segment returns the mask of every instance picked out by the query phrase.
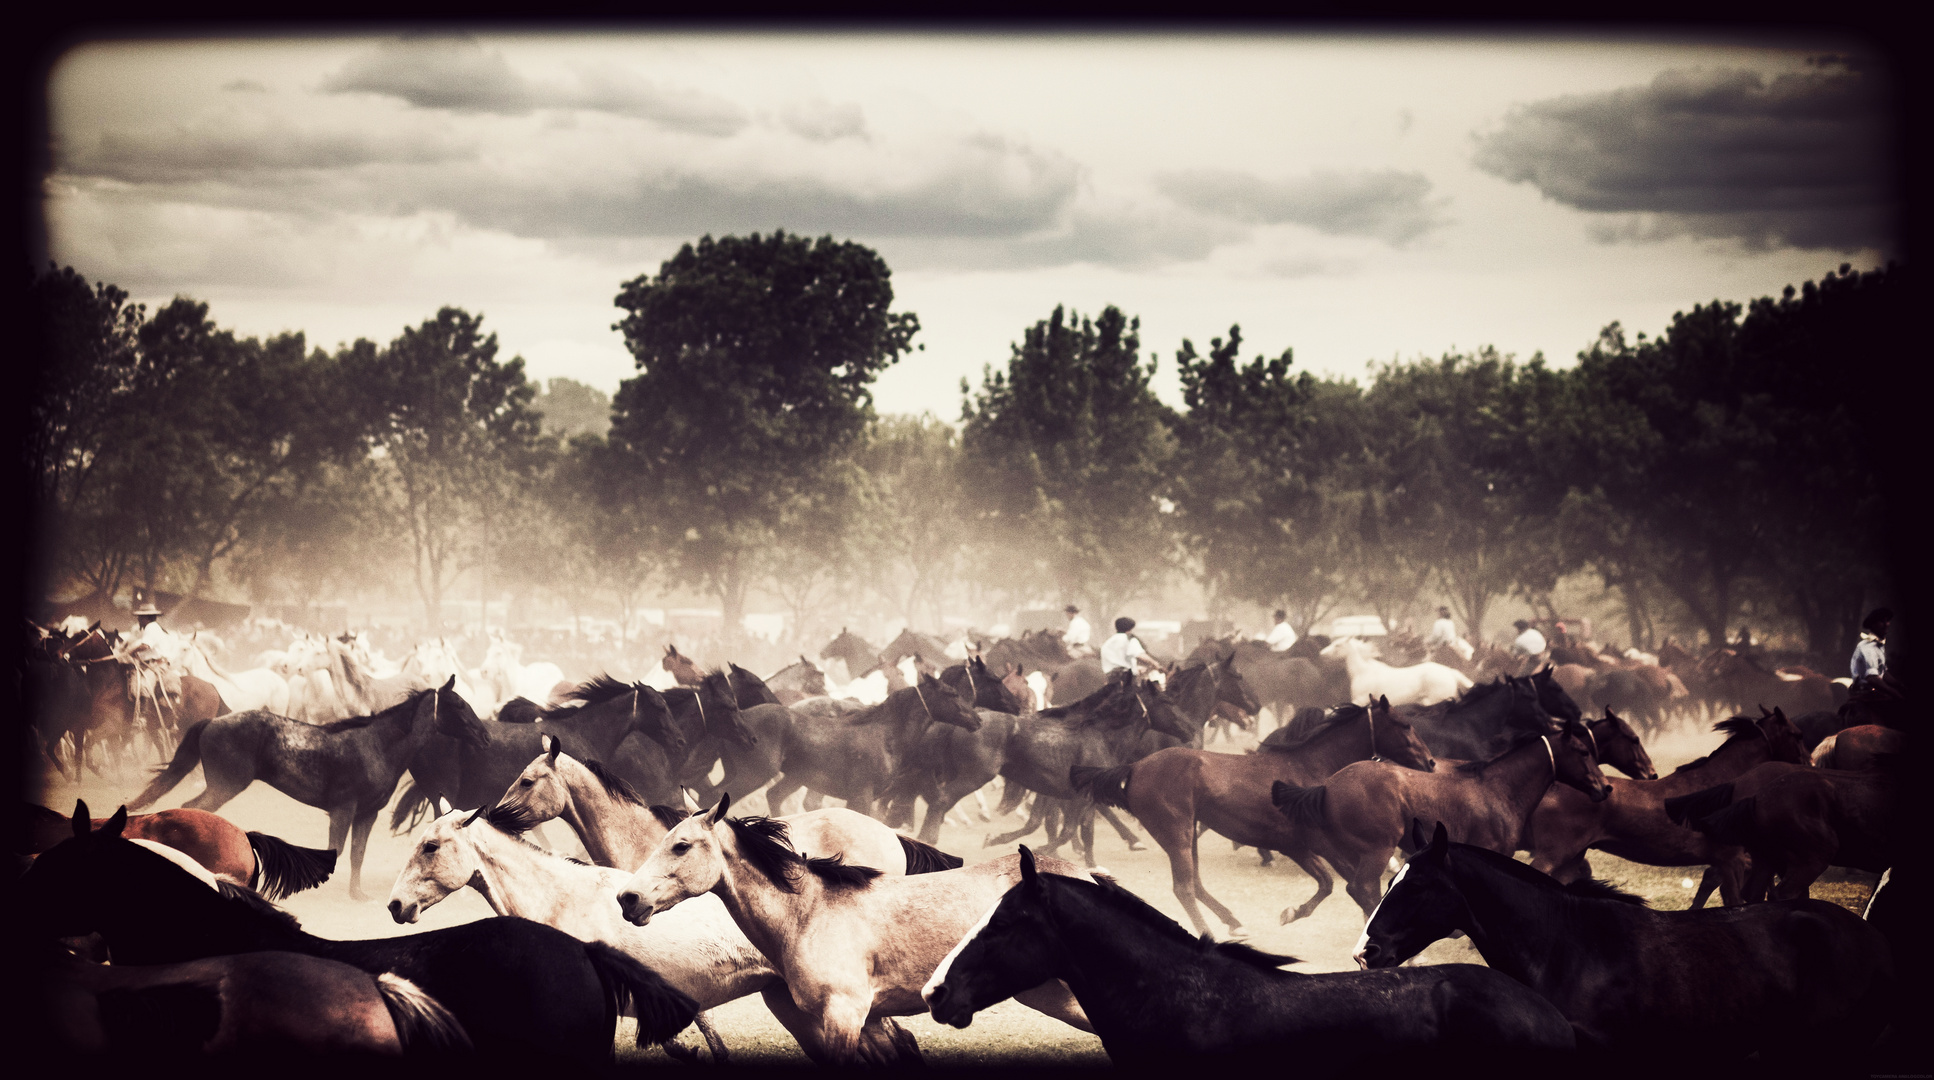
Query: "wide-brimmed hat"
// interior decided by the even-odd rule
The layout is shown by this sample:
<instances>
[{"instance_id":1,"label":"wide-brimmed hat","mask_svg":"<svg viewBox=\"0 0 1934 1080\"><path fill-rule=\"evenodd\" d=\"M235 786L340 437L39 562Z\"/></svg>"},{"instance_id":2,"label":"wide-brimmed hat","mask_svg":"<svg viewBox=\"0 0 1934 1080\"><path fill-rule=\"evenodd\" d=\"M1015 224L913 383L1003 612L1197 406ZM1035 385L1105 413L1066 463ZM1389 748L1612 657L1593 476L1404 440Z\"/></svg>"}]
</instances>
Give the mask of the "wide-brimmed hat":
<instances>
[{"instance_id":1,"label":"wide-brimmed hat","mask_svg":"<svg viewBox=\"0 0 1934 1080\"><path fill-rule=\"evenodd\" d=\"M132 614L138 616L159 616L161 613L151 601L143 603L132 611Z\"/></svg>"},{"instance_id":2,"label":"wide-brimmed hat","mask_svg":"<svg viewBox=\"0 0 1934 1080\"><path fill-rule=\"evenodd\" d=\"M1064 609L1064 613L1071 615L1079 613L1079 609L1075 605L1069 604Z\"/></svg>"},{"instance_id":3,"label":"wide-brimmed hat","mask_svg":"<svg viewBox=\"0 0 1934 1080\"><path fill-rule=\"evenodd\" d=\"M1890 608L1882 607L1871 612L1862 623L1862 629L1878 634L1881 633L1879 629L1892 621L1893 613Z\"/></svg>"},{"instance_id":4,"label":"wide-brimmed hat","mask_svg":"<svg viewBox=\"0 0 1934 1080\"><path fill-rule=\"evenodd\" d=\"M1443 617L1451 617L1451 612L1447 606L1439 606L1437 609L1438 614Z\"/></svg>"}]
</instances>

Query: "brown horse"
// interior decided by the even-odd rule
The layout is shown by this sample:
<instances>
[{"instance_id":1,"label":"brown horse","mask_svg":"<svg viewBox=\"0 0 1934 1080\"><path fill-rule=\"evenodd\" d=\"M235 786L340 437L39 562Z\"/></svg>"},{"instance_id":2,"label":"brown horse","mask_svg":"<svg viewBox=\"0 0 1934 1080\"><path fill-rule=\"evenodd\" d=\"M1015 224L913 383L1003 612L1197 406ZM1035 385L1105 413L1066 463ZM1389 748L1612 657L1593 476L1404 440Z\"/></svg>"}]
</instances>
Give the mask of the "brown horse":
<instances>
[{"instance_id":1,"label":"brown horse","mask_svg":"<svg viewBox=\"0 0 1934 1080\"><path fill-rule=\"evenodd\" d=\"M665 671L673 677L679 685L695 687L701 685L705 673L692 659L678 652L675 645L667 643L661 664Z\"/></svg>"},{"instance_id":2,"label":"brown horse","mask_svg":"<svg viewBox=\"0 0 1934 1080\"><path fill-rule=\"evenodd\" d=\"M1234 937L1247 934L1232 911L1208 893L1201 880L1198 866L1199 824L1244 845L1283 851L1317 882L1317 893L1299 907L1284 909L1280 917L1284 925L1308 915L1333 891L1333 876L1309 850L1304 836L1279 813L1265 796L1274 780L1304 785L1319 783L1352 762L1387 759L1406 768L1430 772L1436 764L1410 724L1392 715L1386 696L1369 706L1342 705L1325 715L1318 711L1302 714L1253 754L1233 755L1173 746L1112 770L1072 768L1074 785L1104 804L1123 807L1135 815L1169 856L1174 891L1200 934L1211 932L1196 902L1206 903Z\"/></svg>"},{"instance_id":3,"label":"brown horse","mask_svg":"<svg viewBox=\"0 0 1934 1080\"><path fill-rule=\"evenodd\" d=\"M257 832L247 832L217 814L197 809L181 808L128 817L122 836L147 840L181 851L215 875L276 899L320 885L331 875L338 853L298 847L276 837ZM71 818L36 804L21 803L21 832L15 848L19 854L39 854L75 834ZM109 819L94 819L93 827L97 829Z\"/></svg>"},{"instance_id":4,"label":"brown horse","mask_svg":"<svg viewBox=\"0 0 1934 1080\"><path fill-rule=\"evenodd\" d=\"M1743 891L1743 902L1807 898L1812 884L1828 866L1846 866L1877 873L1889 869L1902 844L1896 810L1899 782L1892 770L1849 772L1773 761L1759 766L1734 780L1667 803L1665 812L1720 843L1743 846L1752 858L1752 868Z\"/></svg>"},{"instance_id":5,"label":"brown horse","mask_svg":"<svg viewBox=\"0 0 1934 1080\"><path fill-rule=\"evenodd\" d=\"M1798 732L1782 713L1767 713L1756 721L1742 716L1721 722L1712 729L1729 736L1713 753L1689 763L1664 779L1638 780L1610 777L1611 797L1595 804L1572 790L1553 785L1533 814L1519 847L1532 853L1532 866L1565 884L1591 875L1587 852L1593 847L1629 861L1658 866L1713 866L1711 880L1701 887L1700 900L1716 885L1727 903L1735 903L1745 870L1737 852L1723 851L1707 836L1667 818L1664 801L1711 787L1769 761L1805 762L1805 751Z\"/></svg>"},{"instance_id":6,"label":"brown horse","mask_svg":"<svg viewBox=\"0 0 1934 1080\"><path fill-rule=\"evenodd\" d=\"M1882 767L1888 755L1898 753L1906 746L1905 732L1874 724L1847 727L1822 740L1815 749L1811 760L1814 767L1850 771L1867 771Z\"/></svg>"},{"instance_id":7,"label":"brown horse","mask_svg":"<svg viewBox=\"0 0 1934 1080\"><path fill-rule=\"evenodd\" d=\"M1508 854L1515 848L1534 809L1553 782L1576 787L1597 802L1609 797L1610 789L1592 753L1591 738L1582 723L1571 722L1550 734L1522 734L1505 752L1487 761L1468 762L1448 772L1424 773L1379 761L1362 761L1346 766L1320 786L1302 786L1275 781L1270 797L1281 813L1298 827L1312 847L1345 877L1347 891L1369 918L1382 894L1381 879L1389 858L1406 836L1411 817L1442 822L1459 841Z\"/></svg>"}]
</instances>

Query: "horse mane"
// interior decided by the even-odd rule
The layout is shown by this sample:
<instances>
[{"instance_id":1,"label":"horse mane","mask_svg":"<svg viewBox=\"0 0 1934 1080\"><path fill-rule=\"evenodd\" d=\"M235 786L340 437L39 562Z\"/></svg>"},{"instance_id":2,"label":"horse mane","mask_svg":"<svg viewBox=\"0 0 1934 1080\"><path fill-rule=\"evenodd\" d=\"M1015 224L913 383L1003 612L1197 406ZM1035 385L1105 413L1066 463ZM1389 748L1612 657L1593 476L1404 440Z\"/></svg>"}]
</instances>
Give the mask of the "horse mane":
<instances>
[{"instance_id":1,"label":"horse mane","mask_svg":"<svg viewBox=\"0 0 1934 1080\"><path fill-rule=\"evenodd\" d=\"M435 687L412 692L401 702L371 715L347 718L316 726L323 732L334 734L365 728L379 720L388 719L414 709L423 695L437 692Z\"/></svg>"},{"instance_id":2,"label":"horse mane","mask_svg":"<svg viewBox=\"0 0 1934 1080\"><path fill-rule=\"evenodd\" d=\"M1580 899L1614 901L1643 907L1648 905L1644 898L1625 891L1605 881L1589 878L1580 879L1568 885L1513 858L1481 847L1457 843L1452 845L1459 857L1472 857L1519 880Z\"/></svg>"},{"instance_id":3,"label":"horse mane","mask_svg":"<svg viewBox=\"0 0 1934 1080\"><path fill-rule=\"evenodd\" d=\"M1344 703L1325 713L1318 708L1299 709L1287 725L1271 733L1258 748L1279 753L1287 753L1300 749L1322 734L1343 723L1357 719L1369 713L1367 707Z\"/></svg>"},{"instance_id":4,"label":"horse mane","mask_svg":"<svg viewBox=\"0 0 1934 1080\"><path fill-rule=\"evenodd\" d=\"M691 816L691 811L660 804L654 804L647 807L657 820L668 830Z\"/></svg>"},{"instance_id":5,"label":"horse mane","mask_svg":"<svg viewBox=\"0 0 1934 1080\"><path fill-rule=\"evenodd\" d=\"M1199 939L1170 918L1109 877L1097 877L1093 884L1100 897L1120 910L1122 914L1133 918L1178 944L1191 946L1203 954L1216 955L1264 970L1274 970L1283 965L1302 962L1296 958L1266 953L1238 942L1216 943L1211 935L1204 934ZM1069 881L1087 884L1075 878Z\"/></svg>"},{"instance_id":6,"label":"horse mane","mask_svg":"<svg viewBox=\"0 0 1934 1080\"><path fill-rule=\"evenodd\" d=\"M577 701L586 706L604 703L631 692L634 688L605 673L601 673L573 687L562 696L564 700ZM560 710L554 709L544 711L546 718Z\"/></svg>"},{"instance_id":7,"label":"horse mane","mask_svg":"<svg viewBox=\"0 0 1934 1080\"><path fill-rule=\"evenodd\" d=\"M1487 760L1476 760L1464 762L1456 767L1456 771L1476 776L1482 776L1488 767L1532 742L1543 739L1549 733L1537 732L1520 732L1504 750Z\"/></svg>"},{"instance_id":8,"label":"horse mane","mask_svg":"<svg viewBox=\"0 0 1934 1080\"><path fill-rule=\"evenodd\" d=\"M1722 749L1737 739L1755 736L1764 738L1765 734L1758 726L1757 721L1747 717L1733 717L1719 722L1711 729L1715 732L1726 732L1729 737L1719 748ZM1698 768L1708 763L1712 755L1708 754L1687 762L1674 770L1674 774Z\"/></svg>"},{"instance_id":9,"label":"horse mane","mask_svg":"<svg viewBox=\"0 0 1934 1080\"><path fill-rule=\"evenodd\" d=\"M1089 716L1084 716L1081 722L1085 723L1096 709L1119 689L1117 681L1111 677L1098 689L1078 701L1042 710L1036 713L1036 717L1067 721L1077 710L1085 710Z\"/></svg>"},{"instance_id":10,"label":"horse mane","mask_svg":"<svg viewBox=\"0 0 1934 1080\"><path fill-rule=\"evenodd\" d=\"M607 794L621 801L643 807L648 805L643 797L630 785L620 777L608 772L597 760L583 760L582 763L600 783Z\"/></svg>"},{"instance_id":11,"label":"horse mane","mask_svg":"<svg viewBox=\"0 0 1934 1080\"><path fill-rule=\"evenodd\" d=\"M532 842L525 836L523 831L505 827L497 820L500 807L494 807L483 817L484 821L494 827L508 839L516 841L533 852L579 866L592 866L582 860L550 851Z\"/></svg>"},{"instance_id":12,"label":"horse mane","mask_svg":"<svg viewBox=\"0 0 1934 1080\"><path fill-rule=\"evenodd\" d=\"M296 916L271 902L253 890L222 878L216 878L217 891L222 898L234 904L248 909L256 915L273 922L290 931L301 931L301 925Z\"/></svg>"},{"instance_id":13,"label":"horse mane","mask_svg":"<svg viewBox=\"0 0 1934 1080\"><path fill-rule=\"evenodd\" d=\"M765 815L745 818L726 818L744 855L763 874L785 892L797 892L798 872L803 869L811 872L832 886L848 887L864 885L882 875L882 871L870 867L845 865L841 855L814 858L802 855L790 846L788 825L783 821Z\"/></svg>"}]
</instances>

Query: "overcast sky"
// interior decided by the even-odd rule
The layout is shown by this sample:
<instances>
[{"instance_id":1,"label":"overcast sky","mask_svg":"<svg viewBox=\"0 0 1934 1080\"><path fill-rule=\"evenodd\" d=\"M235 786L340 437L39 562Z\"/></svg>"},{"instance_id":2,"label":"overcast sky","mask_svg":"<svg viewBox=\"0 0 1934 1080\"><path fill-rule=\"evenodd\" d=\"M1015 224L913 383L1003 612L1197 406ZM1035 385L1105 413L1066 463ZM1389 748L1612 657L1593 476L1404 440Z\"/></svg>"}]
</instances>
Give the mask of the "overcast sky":
<instances>
[{"instance_id":1,"label":"overcast sky","mask_svg":"<svg viewBox=\"0 0 1934 1080\"><path fill-rule=\"evenodd\" d=\"M1089 315L1112 303L1141 318L1143 350L1160 354L1158 393L1178 405L1171 357L1185 336L1201 347L1240 322L1247 356L1292 347L1302 367L1360 377L1367 362L1483 346L1567 363L1610 321L1655 334L1675 311L1714 297L1746 301L1850 263L1869 269L1898 251L1881 69L1811 59L1852 49L1835 39L1419 38L1294 35L748 35L616 33L246 40L84 44L57 64L49 92L54 171L45 183L50 256L154 306L180 294L208 301L218 323L254 336L299 329L324 348L363 336L382 343L449 303L480 313L537 380L566 375L610 391L634 369L613 324L617 290L699 236L786 230L868 243L892 267L898 308L919 314L924 348L879 379L878 408L958 417L960 379L1007 360L1010 343L1060 303Z\"/></svg>"}]
</instances>

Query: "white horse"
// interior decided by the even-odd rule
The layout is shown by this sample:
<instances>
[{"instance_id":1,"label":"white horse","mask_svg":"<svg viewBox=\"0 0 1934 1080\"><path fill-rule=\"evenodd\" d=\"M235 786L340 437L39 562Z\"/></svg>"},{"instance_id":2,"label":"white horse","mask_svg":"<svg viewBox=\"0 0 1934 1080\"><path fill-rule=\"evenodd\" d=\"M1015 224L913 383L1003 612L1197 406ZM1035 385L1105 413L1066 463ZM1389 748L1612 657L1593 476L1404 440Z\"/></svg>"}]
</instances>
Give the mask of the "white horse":
<instances>
[{"instance_id":1,"label":"white horse","mask_svg":"<svg viewBox=\"0 0 1934 1080\"><path fill-rule=\"evenodd\" d=\"M1342 637L1323 649L1320 655L1327 657L1343 655L1349 675L1352 701L1364 706L1375 698L1387 696L1390 705L1415 704L1426 705L1453 698L1473 685L1471 679L1452 668L1431 661L1403 668L1392 667L1375 658L1375 646L1356 638Z\"/></svg>"},{"instance_id":2,"label":"white horse","mask_svg":"<svg viewBox=\"0 0 1934 1080\"><path fill-rule=\"evenodd\" d=\"M479 716L490 716L497 702L485 700L488 695L471 684L453 647L443 637L420 642L404 661L401 674L409 679L428 685L439 686L455 678L455 692L466 701Z\"/></svg>"},{"instance_id":3,"label":"white horse","mask_svg":"<svg viewBox=\"0 0 1934 1080\"><path fill-rule=\"evenodd\" d=\"M522 645L495 637L478 672L479 679L501 703L520 696L542 705L551 704L554 694L565 681L561 669L552 662L541 661L527 665L521 663Z\"/></svg>"},{"instance_id":4,"label":"white horse","mask_svg":"<svg viewBox=\"0 0 1934 1080\"><path fill-rule=\"evenodd\" d=\"M186 672L215 686L226 708L236 712L254 709L266 709L278 715L287 715L289 704L289 685L279 674L264 667L231 674L214 666L199 646L191 640L183 651L181 662Z\"/></svg>"}]
</instances>

